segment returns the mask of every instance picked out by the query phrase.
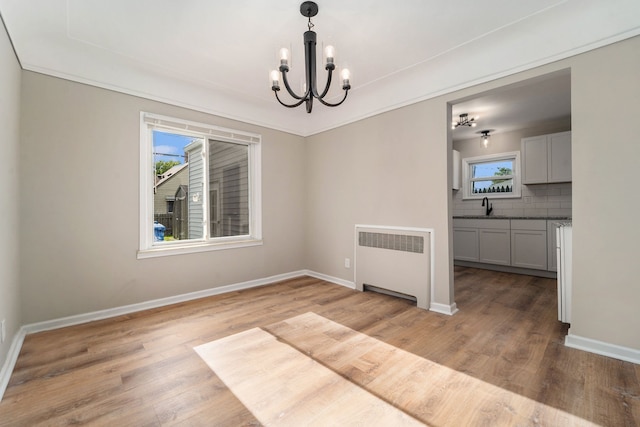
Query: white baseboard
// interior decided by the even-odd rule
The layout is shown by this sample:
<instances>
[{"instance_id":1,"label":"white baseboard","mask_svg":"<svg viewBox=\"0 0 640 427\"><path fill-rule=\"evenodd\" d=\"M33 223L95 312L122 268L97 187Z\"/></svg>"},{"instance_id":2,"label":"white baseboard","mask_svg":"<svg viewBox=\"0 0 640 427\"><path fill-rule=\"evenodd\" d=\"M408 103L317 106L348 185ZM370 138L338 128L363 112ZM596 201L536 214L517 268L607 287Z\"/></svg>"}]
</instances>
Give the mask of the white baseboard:
<instances>
[{"instance_id":1,"label":"white baseboard","mask_svg":"<svg viewBox=\"0 0 640 427\"><path fill-rule=\"evenodd\" d=\"M457 307L456 303L455 303L448 305L439 303L431 302L430 305L429 310L435 312L448 315L453 315L459 311Z\"/></svg>"},{"instance_id":2,"label":"white baseboard","mask_svg":"<svg viewBox=\"0 0 640 427\"><path fill-rule=\"evenodd\" d=\"M35 323L24 325L14 337L9 352L0 372L0 401L1 401L13 371L25 337L28 334L61 328L136 312L201 298L270 284L276 282L306 275L311 275L305 270L298 271L240 283L208 289L180 295L164 298L108 309Z\"/></svg>"},{"instance_id":3,"label":"white baseboard","mask_svg":"<svg viewBox=\"0 0 640 427\"><path fill-rule=\"evenodd\" d=\"M0 402L2 399L5 391L7 387L12 373L18 358L26 334L26 330L22 326L14 336L5 361L0 372Z\"/></svg>"},{"instance_id":4,"label":"white baseboard","mask_svg":"<svg viewBox=\"0 0 640 427\"><path fill-rule=\"evenodd\" d=\"M309 276L323 280L340 285L344 286L351 289L356 289L355 282L353 282L338 278L319 273L312 271L308 270L303 273ZM455 302L449 305L431 302L429 310L435 312L448 315L454 315L459 311Z\"/></svg>"},{"instance_id":5,"label":"white baseboard","mask_svg":"<svg viewBox=\"0 0 640 427\"><path fill-rule=\"evenodd\" d=\"M637 364L640 364L640 350L616 345L592 339L570 334L565 337L565 346L597 354Z\"/></svg>"},{"instance_id":6,"label":"white baseboard","mask_svg":"<svg viewBox=\"0 0 640 427\"><path fill-rule=\"evenodd\" d=\"M308 270L305 270L304 274L312 277L330 282L336 284L352 289L355 289L355 284L354 282L334 277Z\"/></svg>"},{"instance_id":7,"label":"white baseboard","mask_svg":"<svg viewBox=\"0 0 640 427\"><path fill-rule=\"evenodd\" d=\"M65 327L113 317L145 310L221 294L265 285L305 275L307 273L303 270L250 281L203 290L175 296L148 301L119 307L82 314L31 324L25 326L27 334Z\"/></svg>"}]
</instances>

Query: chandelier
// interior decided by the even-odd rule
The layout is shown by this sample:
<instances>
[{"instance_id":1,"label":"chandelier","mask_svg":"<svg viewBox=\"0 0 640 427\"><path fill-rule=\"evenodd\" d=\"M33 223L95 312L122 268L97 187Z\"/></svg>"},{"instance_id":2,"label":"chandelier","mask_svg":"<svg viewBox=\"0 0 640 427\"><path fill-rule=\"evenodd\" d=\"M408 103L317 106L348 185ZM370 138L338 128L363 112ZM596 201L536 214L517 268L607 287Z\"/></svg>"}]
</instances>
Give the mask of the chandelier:
<instances>
[{"instance_id":1,"label":"chandelier","mask_svg":"<svg viewBox=\"0 0 640 427\"><path fill-rule=\"evenodd\" d=\"M287 78L287 74L289 70L289 51L285 48L280 49L280 63L279 70L285 87L290 96L297 100L290 104L283 102L278 95L280 86L278 70L271 71L270 78L276 98L281 105L290 108L294 108L305 102L307 113L311 113L313 105L313 98L317 99L321 104L331 107L339 106L344 102L351 87L349 81L350 75L346 67L341 73L344 96L340 102L330 103L324 100L331 86L332 74L335 69L334 59L335 51L332 46L326 46L325 51L326 60L325 69L328 73L325 89L320 93L317 88L316 69L316 33L311 30L314 26L311 21L311 17L316 16L318 12L318 5L311 1L304 1L300 7L300 13L308 19L308 31L304 32L305 60L305 84L304 89L305 93L301 96L297 95L291 88Z\"/></svg>"},{"instance_id":2,"label":"chandelier","mask_svg":"<svg viewBox=\"0 0 640 427\"><path fill-rule=\"evenodd\" d=\"M465 126L474 127L477 125L476 120L480 119L478 118L480 117L476 116L469 118L468 114L464 113L459 115L459 120L457 121L453 121L452 124L452 129L454 129L461 126Z\"/></svg>"}]
</instances>

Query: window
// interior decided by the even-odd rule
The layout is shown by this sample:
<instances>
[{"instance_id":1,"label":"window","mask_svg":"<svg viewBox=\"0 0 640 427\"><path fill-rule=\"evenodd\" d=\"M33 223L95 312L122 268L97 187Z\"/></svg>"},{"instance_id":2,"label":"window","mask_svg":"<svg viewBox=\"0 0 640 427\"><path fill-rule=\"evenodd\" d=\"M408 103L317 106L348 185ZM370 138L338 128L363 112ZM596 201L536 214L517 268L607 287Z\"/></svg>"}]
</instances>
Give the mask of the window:
<instances>
[{"instance_id":1,"label":"window","mask_svg":"<svg viewBox=\"0 0 640 427\"><path fill-rule=\"evenodd\" d=\"M521 196L520 179L520 163L519 152L503 153L462 159L463 171L463 199L480 199L485 197L496 198L518 198Z\"/></svg>"},{"instance_id":2,"label":"window","mask_svg":"<svg viewBox=\"0 0 640 427\"><path fill-rule=\"evenodd\" d=\"M261 244L260 135L146 113L141 113L140 242L139 258L251 246Z\"/></svg>"}]
</instances>

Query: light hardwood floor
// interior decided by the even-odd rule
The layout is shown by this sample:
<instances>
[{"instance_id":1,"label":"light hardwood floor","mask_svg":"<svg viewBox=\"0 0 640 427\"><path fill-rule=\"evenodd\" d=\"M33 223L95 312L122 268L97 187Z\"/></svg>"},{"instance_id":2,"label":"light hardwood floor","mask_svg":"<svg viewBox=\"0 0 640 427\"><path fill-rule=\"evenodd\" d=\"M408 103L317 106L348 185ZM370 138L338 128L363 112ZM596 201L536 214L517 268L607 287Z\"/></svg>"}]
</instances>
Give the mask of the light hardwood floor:
<instances>
[{"instance_id":1,"label":"light hardwood floor","mask_svg":"<svg viewBox=\"0 0 640 427\"><path fill-rule=\"evenodd\" d=\"M640 426L640 366L564 347L563 342L568 326L556 321L555 280L455 267L456 300L461 312L451 317L418 309L409 301L369 292L361 293L308 277L298 278L259 288L231 293L62 329L27 336L0 408L0 425L61 425L78 424L132 426L157 425L260 425L258 421L197 354L193 347L254 328L278 329L277 323L298 315L311 312L424 359L499 388L599 425L608 426ZM443 402L443 409L472 412L479 409L465 402ZM488 412L482 422L486 425L498 425ZM421 416L407 406L400 409L417 418ZM532 416L529 424L536 425L539 420Z\"/></svg>"}]
</instances>

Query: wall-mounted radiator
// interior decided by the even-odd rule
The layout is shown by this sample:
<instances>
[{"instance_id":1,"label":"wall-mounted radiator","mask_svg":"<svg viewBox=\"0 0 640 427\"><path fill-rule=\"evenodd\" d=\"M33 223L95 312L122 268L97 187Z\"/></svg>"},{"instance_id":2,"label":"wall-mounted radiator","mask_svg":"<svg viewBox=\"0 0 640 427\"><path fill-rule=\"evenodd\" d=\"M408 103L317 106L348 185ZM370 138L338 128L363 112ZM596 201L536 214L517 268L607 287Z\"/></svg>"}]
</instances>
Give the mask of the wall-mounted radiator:
<instances>
[{"instance_id":1,"label":"wall-mounted radiator","mask_svg":"<svg viewBox=\"0 0 640 427\"><path fill-rule=\"evenodd\" d=\"M433 231L429 229L387 226L355 225L355 281L357 290L364 291L366 286L411 296L416 299L418 308L429 309L431 295L432 277L432 237Z\"/></svg>"}]
</instances>

